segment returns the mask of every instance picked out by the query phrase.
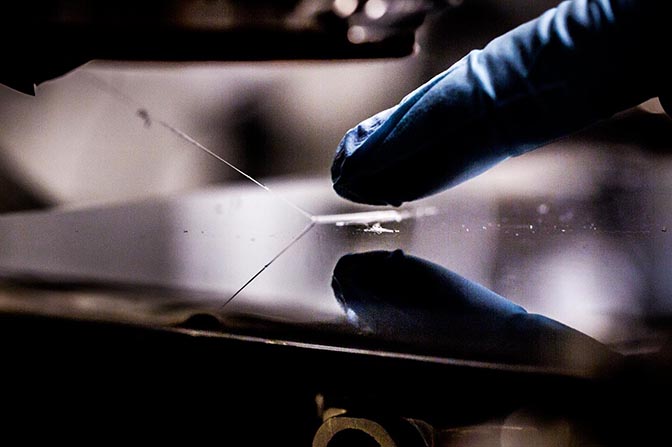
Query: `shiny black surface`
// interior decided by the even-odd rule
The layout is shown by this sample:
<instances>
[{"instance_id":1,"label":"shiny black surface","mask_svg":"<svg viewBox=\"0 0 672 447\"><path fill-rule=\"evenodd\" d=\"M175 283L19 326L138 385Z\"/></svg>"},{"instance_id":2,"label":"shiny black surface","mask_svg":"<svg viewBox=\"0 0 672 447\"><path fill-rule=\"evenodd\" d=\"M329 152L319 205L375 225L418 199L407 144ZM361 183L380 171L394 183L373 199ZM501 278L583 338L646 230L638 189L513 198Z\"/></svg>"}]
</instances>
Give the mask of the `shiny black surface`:
<instances>
[{"instance_id":1,"label":"shiny black surface","mask_svg":"<svg viewBox=\"0 0 672 447\"><path fill-rule=\"evenodd\" d=\"M378 211L345 203L334 197L326 180L270 182L272 190L314 214L314 222L278 198L254 186L225 186L171 197L121 204L8 214L0 217L0 333L3 344L5 406L14 410L8 422L15 430L26 425L68 427L76 420L83 428L53 438L75 437L87 431L165 440L177 433L244 439L251 445L309 445L320 424L319 411L345 407L349 415L390 419L410 416L432 425L446 446L457 446L468 436L512 426L521 433L545 433L552 440L570 438L592 445L646 444L663 436L665 412L655 410L669 389L670 352L667 334L667 198L665 182L628 176L594 175L578 184L566 181L567 165L554 181L548 171L531 180L532 170L518 170L524 158L504 165L504 169L407 209ZM595 172L592 165L571 164L574 173ZM164 422L160 427L144 421L150 415ZM231 296L261 271L231 302Z\"/></svg>"},{"instance_id":2,"label":"shiny black surface","mask_svg":"<svg viewBox=\"0 0 672 447\"><path fill-rule=\"evenodd\" d=\"M245 336L262 343L269 340L303 344L319 349L351 349L408 356L439 362L590 376L619 364L623 354L655 352L666 342L665 328L650 323L666 319L666 303L645 295L647 276L633 275L641 267L632 256L654 255L670 239L663 221L656 222L652 202L639 202L641 192L621 192L602 199L590 196L511 198L497 194L481 195L479 181L407 208L370 215L371 210L339 201L322 181L297 181L273 186L274 195L255 187L218 188L171 198L93 208L14 214L0 218L1 237L0 271L5 279L2 295L3 311L158 327L197 329L206 333ZM314 222L275 196L279 194L310 211ZM635 215L622 213L635 206L648 208Z\"/></svg>"}]
</instances>

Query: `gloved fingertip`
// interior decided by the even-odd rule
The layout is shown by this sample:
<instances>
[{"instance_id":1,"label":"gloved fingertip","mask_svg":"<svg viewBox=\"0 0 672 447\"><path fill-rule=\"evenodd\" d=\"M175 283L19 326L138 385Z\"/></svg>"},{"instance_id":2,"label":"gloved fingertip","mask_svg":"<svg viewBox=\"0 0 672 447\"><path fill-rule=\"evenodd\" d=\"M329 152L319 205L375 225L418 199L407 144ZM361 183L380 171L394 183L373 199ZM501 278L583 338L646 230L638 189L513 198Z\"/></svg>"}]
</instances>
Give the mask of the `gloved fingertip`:
<instances>
[{"instance_id":1,"label":"gloved fingertip","mask_svg":"<svg viewBox=\"0 0 672 447\"><path fill-rule=\"evenodd\" d=\"M375 198L375 190L370 183L372 169L378 169L385 160L379 157L372 156L372 152L393 127L393 122L388 119L398 109L394 107L383 111L363 121L353 128L348 130L338 145L331 168L331 176L334 189L340 196L354 202L372 205L387 205L387 202Z\"/></svg>"},{"instance_id":2,"label":"gloved fingertip","mask_svg":"<svg viewBox=\"0 0 672 447\"><path fill-rule=\"evenodd\" d=\"M345 160L346 155L345 155L339 144L336 153L331 166L331 177L332 183L335 189L340 180L342 171L342 166Z\"/></svg>"},{"instance_id":3,"label":"gloved fingertip","mask_svg":"<svg viewBox=\"0 0 672 447\"><path fill-rule=\"evenodd\" d=\"M390 205L398 208L404 201L386 197L380 190L381 185L377 185L366 167L362 166L349 152L346 148L339 145L337 152L331 167L332 186L334 190L339 196L352 202L370 205L383 206Z\"/></svg>"},{"instance_id":4,"label":"gloved fingertip","mask_svg":"<svg viewBox=\"0 0 672 447\"><path fill-rule=\"evenodd\" d=\"M352 176L348 176L348 170L345 164L350 164L349 160L350 156L356 149L355 141L358 139L356 137L357 127L348 131L338 145L335 156L332 163L331 170L331 176L333 188L338 195L349 200L357 202L359 201L351 192L347 185L352 182Z\"/></svg>"},{"instance_id":5,"label":"gloved fingertip","mask_svg":"<svg viewBox=\"0 0 672 447\"><path fill-rule=\"evenodd\" d=\"M372 196L375 192L375 188L372 188L367 181L366 175L348 174L353 171L358 172L357 168L353 168L349 165L353 162L344 150L338 152L331 167L332 181L332 186L334 190L339 196L352 202L370 205L386 205L390 204L398 207L401 203L394 204L378 199Z\"/></svg>"}]
</instances>

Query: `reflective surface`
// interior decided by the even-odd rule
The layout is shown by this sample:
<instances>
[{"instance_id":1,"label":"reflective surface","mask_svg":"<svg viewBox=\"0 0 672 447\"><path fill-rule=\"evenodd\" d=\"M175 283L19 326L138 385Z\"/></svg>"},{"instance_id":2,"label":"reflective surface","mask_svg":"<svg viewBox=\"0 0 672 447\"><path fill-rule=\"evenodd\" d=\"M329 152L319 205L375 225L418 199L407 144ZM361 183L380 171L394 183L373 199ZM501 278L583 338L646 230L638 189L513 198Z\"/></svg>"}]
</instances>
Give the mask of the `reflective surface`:
<instances>
[{"instance_id":1,"label":"reflective surface","mask_svg":"<svg viewBox=\"0 0 672 447\"><path fill-rule=\"evenodd\" d=\"M169 83L124 84L132 75L93 67L45 88L43 95L6 106L6 143L47 178L56 178L67 203L93 199L100 204L0 215L0 310L8 315L21 314L129 324L265 343L290 343L328 352L350 350L380 356L395 356L439 363L577 375L593 374L635 355L657 353L668 340L672 290L670 278L672 163L667 154L672 121L659 111L639 109L534 153L508 160L479 177L443 193L398 209L358 206L337 197L325 172L334 150L325 130L345 120L342 111L355 103L356 90L329 109L322 100L279 123L316 133L315 140L293 140L282 152L275 149L282 132L259 136L273 127L263 119L252 118L241 127L240 150L220 133L223 121L175 104L181 96L161 90L187 76L182 100L199 91L213 103L222 101L210 91L223 80L216 72L177 71ZM288 166L309 162L325 167L324 177L265 177L270 193L226 165L230 161L256 178L281 157ZM354 86L348 74L326 66L313 73L315 80L342 80L338 91ZM61 97L78 114L52 114L48 93ZM268 66L261 74L273 80L282 68ZM267 104L270 88L254 95L259 104ZM298 93L303 82L295 66L291 71ZM253 77L256 67L237 72L239 77ZM157 186L159 172L165 172L166 188ZM206 179L222 182L218 187L203 188ZM242 108L223 116L240 118ZM198 184L195 192L174 192ZM99 100L99 114L90 113ZM204 171L219 171L209 178Z\"/></svg>"},{"instance_id":2,"label":"reflective surface","mask_svg":"<svg viewBox=\"0 0 672 447\"><path fill-rule=\"evenodd\" d=\"M325 179L272 184L273 195L255 186L221 187L169 198L89 209L78 209L6 215L0 218L0 271L5 279L0 294L2 311L120 322L162 327L184 327L216 334L234 334L334 348L351 348L431 357L437 361L468 361L484 366L538 368L572 374L586 374L619 361L621 354L656 351L664 341L665 328L649 324L652 319L666 316L669 306L662 296L669 284L662 273L667 257L660 258L672 235L659 217L662 191L638 190L616 191L604 197L588 189L538 194L501 189L487 177L406 208L370 214L371 209L355 206L336 198ZM311 221L275 195L291 200L317 217Z\"/></svg>"}]
</instances>

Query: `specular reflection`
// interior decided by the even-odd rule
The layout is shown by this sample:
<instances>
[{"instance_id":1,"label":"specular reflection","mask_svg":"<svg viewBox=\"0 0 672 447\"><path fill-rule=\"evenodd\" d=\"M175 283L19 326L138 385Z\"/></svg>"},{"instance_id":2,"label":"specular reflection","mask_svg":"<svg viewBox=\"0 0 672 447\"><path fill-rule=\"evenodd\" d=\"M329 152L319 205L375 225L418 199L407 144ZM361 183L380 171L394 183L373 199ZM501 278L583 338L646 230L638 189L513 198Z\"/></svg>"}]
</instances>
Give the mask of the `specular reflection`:
<instances>
[{"instance_id":1,"label":"specular reflection","mask_svg":"<svg viewBox=\"0 0 672 447\"><path fill-rule=\"evenodd\" d=\"M349 254L340 258L334 269L332 287L351 324L363 334L408 348L464 359L585 371L592 371L604 368L618 361L620 356L592 338L561 323L541 315L528 313L525 309L490 290L432 262L394 250Z\"/></svg>"}]
</instances>

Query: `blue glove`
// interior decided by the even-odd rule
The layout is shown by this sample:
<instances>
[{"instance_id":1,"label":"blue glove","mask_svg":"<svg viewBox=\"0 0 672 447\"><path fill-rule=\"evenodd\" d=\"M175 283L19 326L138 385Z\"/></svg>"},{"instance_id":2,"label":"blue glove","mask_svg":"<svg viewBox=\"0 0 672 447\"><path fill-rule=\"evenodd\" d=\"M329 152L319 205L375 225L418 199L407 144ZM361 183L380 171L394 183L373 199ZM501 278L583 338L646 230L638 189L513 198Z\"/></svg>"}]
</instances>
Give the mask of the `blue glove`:
<instances>
[{"instance_id":1,"label":"blue glove","mask_svg":"<svg viewBox=\"0 0 672 447\"><path fill-rule=\"evenodd\" d=\"M478 174L509 157L519 155L663 93L669 85L667 63L669 32L664 32L671 17L672 0L571 0L494 40L482 50L472 52L456 64L404 98L401 103L368 119L349 131L339 145L332 168L332 179L337 193L351 201L380 205L399 205L446 189ZM670 112L669 98L661 100Z\"/></svg>"}]
</instances>

